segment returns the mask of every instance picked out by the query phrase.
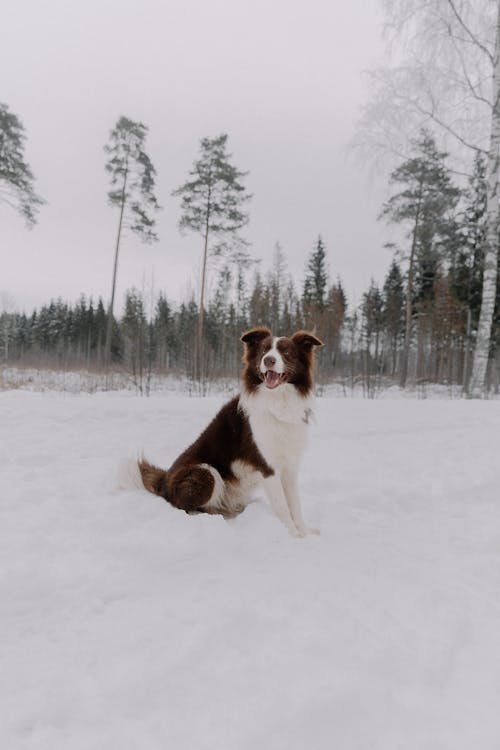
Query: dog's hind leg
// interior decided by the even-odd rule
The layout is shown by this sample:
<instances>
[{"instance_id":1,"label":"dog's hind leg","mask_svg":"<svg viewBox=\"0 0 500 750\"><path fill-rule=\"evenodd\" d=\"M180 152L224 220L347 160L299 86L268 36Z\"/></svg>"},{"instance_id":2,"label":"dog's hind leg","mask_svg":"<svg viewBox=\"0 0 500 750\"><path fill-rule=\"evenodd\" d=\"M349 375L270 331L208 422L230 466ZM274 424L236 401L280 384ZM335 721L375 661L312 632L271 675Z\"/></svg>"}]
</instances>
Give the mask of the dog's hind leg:
<instances>
[{"instance_id":1,"label":"dog's hind leg","mask_svg":"<svg viewBox=\"0 0 500 750\"><path fill-rule=\"evenodd\" d=\"M202 512L215 513L219 512L219 506L223 500L224 490L224 483L218 471L207 464L184 465L168 474L168 499L174 506L187 512Z\"/></svg>"}]
</instances>

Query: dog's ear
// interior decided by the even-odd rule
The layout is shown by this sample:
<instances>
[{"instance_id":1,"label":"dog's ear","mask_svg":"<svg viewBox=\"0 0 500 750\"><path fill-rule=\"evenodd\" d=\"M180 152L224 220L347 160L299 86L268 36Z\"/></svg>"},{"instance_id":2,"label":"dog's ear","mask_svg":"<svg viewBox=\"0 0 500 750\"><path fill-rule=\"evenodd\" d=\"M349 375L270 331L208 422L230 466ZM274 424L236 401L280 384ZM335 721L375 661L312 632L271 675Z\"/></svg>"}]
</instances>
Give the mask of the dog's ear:
<instances>
[{"instance_id":1,"label":"dog's ear","mask_svg":"<svg viewBox=\"0 0 500 750\"><path fill-rule=\"evenodd\" d=\"M323 346L323 342L317 338L314 334L306 331L298 331L291 337L295 344L301 348L306 351L310 351L314 347L319 347Z\"/></svg>"},{"instance_id":2,"label":"dog's ear","mask_svg":"<svg viewBox=\"0 0 500 750\"><path fill-rule=\"evenodd\" d=\"M250 346L258 344L261 340L272 335L271 330L264 326L251 329L243 334L242 333L241 340L242 342Z\"/></svg>"}]
</instances>

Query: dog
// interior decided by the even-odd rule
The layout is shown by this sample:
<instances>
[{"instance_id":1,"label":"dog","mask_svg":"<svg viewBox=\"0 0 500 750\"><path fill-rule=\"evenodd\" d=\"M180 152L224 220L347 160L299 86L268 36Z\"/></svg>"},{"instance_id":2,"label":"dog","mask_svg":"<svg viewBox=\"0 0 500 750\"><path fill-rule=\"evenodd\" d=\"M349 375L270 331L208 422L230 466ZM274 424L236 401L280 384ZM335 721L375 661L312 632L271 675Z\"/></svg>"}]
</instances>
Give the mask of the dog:
<instances>
[{"instance_id":1,"label":"dog","mask_svg":"<svg viewBox=\"0 0 500 750\"><path fill-rule=\"evenodd\" d=\"M312 414L314 348L324 345L312 332L298 331L290 337L274 337L268 327L256 327L241 335L244 349L241 393L226 404L193 444L179 456L168 470L158 468L142 458L135 465L139 482L149 491L162 497L174 506L189 513L202 512L232 517L243 511L256 487L261 486L276 514L293 536L300 537L319 531L307 527L302 516L297 481L298 466L305 447Z\"/></svg>"}]
</instances>

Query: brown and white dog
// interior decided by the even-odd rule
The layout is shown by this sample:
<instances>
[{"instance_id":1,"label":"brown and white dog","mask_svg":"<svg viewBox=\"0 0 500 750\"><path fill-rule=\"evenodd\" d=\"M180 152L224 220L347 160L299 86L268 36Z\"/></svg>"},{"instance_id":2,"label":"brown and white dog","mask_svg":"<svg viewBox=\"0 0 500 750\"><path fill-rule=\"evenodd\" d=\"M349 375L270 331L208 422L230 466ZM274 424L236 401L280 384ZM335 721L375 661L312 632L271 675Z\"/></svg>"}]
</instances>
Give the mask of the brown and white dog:
<instances>
[{"instance_id":1,"label":"brown and white dog","mask_svg":"<svg viewBox=\"0 0 500 750\"><path fill-rule=\"evenodd\" d=\"M242 392L223 407L196 441L177 458L168 471L155 467L142 458L135 466L138 481L148 490L164 498L174 506L188 512L218 513L230 517L242 511L250 500L252 491L261 485L275 512L292 535L300 537L317 531L307 527L302 517L297 480L299 462L305 447L312 409L313 349L323 343L312 333L300 331L289 337L273 337L269 328L257 327L243 334L241 338L245 346L242 377Z\"/></svg>"}]
</instances>

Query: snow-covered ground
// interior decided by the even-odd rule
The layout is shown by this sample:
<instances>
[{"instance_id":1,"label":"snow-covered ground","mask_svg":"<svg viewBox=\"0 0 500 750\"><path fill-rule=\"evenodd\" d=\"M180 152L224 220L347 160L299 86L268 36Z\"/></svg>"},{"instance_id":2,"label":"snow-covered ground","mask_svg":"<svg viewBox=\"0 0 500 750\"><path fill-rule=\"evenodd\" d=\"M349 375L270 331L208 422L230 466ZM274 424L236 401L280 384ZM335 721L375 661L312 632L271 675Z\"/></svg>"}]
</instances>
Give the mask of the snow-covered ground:
<instances>
[{"instance_id":1,"label":"snow-covered ground","mask_svg":"<svg viewBox=\"0 0 500 750\"><path fill-rule=\"evenodd\" d=\"M239 387L239 378L220 378L206 382L202 387L188 378L174 375L152 375L148 385L146 376L141 382L123 369L109 373L84 370L53 370L45 368L5 366L0 364L0 391L19 389L36 392L57 392L74 394L108 392L134 393L140 396L142 384L142 393L149 393L163 396L181 392L187 395L227 395ZM462 385L426 383L409 384L405 389L401 389L387 378L379 382L376 378L372 378L369 385L360 378L353 381L349 377L317 385L317 391L320 395L329 397L407 399L459 399L463 397ZM500 394L492 388L488 395L489 399L499 398Z\"/></svg>"},{"instance_id":2,"label":"snow-covered ground","mask_svg":"<svg viewBox=\"0 0 500 750\"><path fill-rule=\"evenodd\" d=\"M200 399L174 395L146 399L116 394L85 396L17 391L0 393L0 554L1 564L0 707L0 747L11 750L344 750L497 750L500 746L500 402L321 399L301 477L305 518L321 530L321 536L293 540L260 499L233 522L210 516L187 516L146 492L116 490L116 470L121 458L143 449L148 457L165 465L199 432L223 400L219 397Z\"/></svg>"}]
</instances>

